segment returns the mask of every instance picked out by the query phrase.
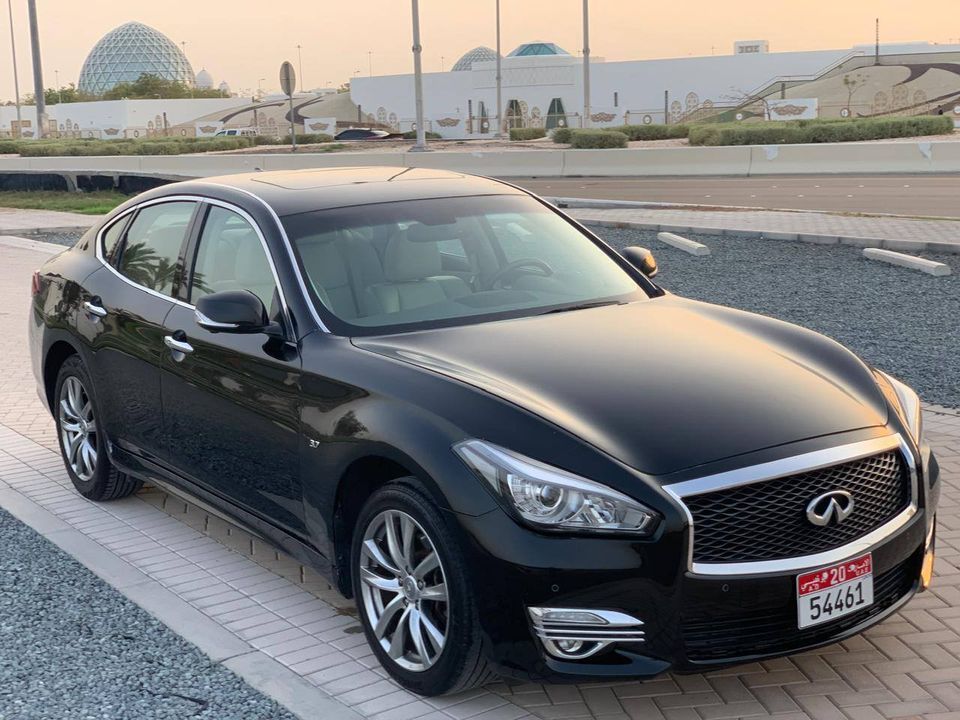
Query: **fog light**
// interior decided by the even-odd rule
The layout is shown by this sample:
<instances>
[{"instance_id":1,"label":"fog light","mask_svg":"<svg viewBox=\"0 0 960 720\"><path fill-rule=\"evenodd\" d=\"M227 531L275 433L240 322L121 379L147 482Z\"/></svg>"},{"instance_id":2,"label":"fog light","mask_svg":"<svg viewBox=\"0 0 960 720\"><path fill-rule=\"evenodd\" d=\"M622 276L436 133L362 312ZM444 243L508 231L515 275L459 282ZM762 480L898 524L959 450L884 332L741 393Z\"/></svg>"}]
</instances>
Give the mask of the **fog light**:
<instances>
[{"instance_id":1,"label":"fog light","mask_svg":"<svg viewBox=\"0 0 960 720\"><path fill-rule=\"evenodd\" d=\"M576 640L559 640L556 644L563 652L573 654L577 653L583 647L583 642Z\"/></svg>"},{"instance_id":2,"label":"fog light","mask_svg":"<svg viewBox=\"0 0 960 720\"><path fill-rule=\"evenodd\" d=\"M596 654L612 645L620 643L644 643L643 621L619 611L592 609L568 608L544 608L532 607L528 609L534 632L550 655L565 660L583 660Z\"/></svg>"}]
</instances>

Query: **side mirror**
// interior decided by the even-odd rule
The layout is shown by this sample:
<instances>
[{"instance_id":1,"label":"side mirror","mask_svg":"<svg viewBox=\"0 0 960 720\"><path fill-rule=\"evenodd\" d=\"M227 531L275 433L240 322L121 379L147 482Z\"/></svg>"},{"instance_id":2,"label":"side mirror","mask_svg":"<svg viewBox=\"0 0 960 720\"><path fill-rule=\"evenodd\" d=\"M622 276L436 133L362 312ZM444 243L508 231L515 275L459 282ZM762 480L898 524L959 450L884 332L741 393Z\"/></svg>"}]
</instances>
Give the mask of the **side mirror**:
<instances>
[{"instance_id":1,"label":"side mirror","mask_svg":"<svg viewBox=\"0 0 960 720\"><path fill-rule=\"evenodd\" d=\"M652 279L657 275L658 271L657 263L651 251L645 248L637 246L628 246L622 250L622 256L638 270L647 277Z\"/></svg>"},{"instance_id":2,"label":"side mirror","mask_svg":"<svg viewBox=\"0 0 960 720\"><path fill-rule=\"evenodd\" d=\"M219 332L240 334L273 333L278 329L277 324L270 321L265 306L259 297L247 290L240 291L225 291L204 296L197 301L195 315L198 325L211 332Z\"/></svg>"}]
</instances>

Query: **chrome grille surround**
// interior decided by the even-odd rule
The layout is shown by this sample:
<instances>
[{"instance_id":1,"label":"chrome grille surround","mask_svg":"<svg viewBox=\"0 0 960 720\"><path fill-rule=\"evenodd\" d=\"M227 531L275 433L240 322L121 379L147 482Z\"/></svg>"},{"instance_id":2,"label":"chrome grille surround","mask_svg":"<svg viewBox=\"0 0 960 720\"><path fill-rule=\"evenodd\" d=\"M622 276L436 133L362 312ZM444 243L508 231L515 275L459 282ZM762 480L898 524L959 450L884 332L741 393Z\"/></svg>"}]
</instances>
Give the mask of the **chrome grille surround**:
<instances>
[{"instance_id":1,"label":"chrome grille surround","mask_svg":"<svg viewBox=\"0 0 960 720\"><path fill-rule=\"evenodd\" d=\"M689 526L689 538L688 569L697 575L724 576L777 573L801 570L834 563L865 551L908 523L918 510L918 477L915 457L909 446L898 433L887 436L812 452L665 486L664 490L678 502L687 518ZM844 545L822 552L795 557L741 562L694 562L695 522L685 498L716 492L840 465L890 451L898 451L909 475L909 503L904 510L879 527Z\"/></svg>"},{"instance_id":2,"label":"chrome grille surround","mask_svg":"<svg viewBox=\"0 0 960 720\"><path fill-rule=\"evenodd\" d=\"M619 611L578 608L551 608L529 607L528 611L534 632L549 654L565 660L580 660L594 655L612 644L621 643L642 643L645 639L645 633L642 629L643 621ZM594 616L590 622L570 620L553 620L550 615L567 614L582 616ZM562 647L563 642L578 643L577 650L567 650Z\"/></svg>"}]
</instances>

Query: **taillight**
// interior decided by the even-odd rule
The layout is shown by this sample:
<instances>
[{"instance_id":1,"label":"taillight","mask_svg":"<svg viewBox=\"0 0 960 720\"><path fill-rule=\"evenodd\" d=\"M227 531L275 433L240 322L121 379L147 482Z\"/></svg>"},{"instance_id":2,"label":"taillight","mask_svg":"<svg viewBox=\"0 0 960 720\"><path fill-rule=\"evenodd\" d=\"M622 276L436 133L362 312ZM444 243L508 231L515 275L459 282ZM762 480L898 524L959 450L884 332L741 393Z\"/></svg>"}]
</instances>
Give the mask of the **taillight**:
<instances>
[{"instance_id":1,"label":"taillight","mask_svg":"<svg viewBox=\"0 0 960 720\"><path fill-rule=\"evenodd\" d=\"M32 276L31 287L31 292L33 296L38 295L41 289L41 285L40 274L38 271L35 271Z\"/></svg>"}]
</instances>

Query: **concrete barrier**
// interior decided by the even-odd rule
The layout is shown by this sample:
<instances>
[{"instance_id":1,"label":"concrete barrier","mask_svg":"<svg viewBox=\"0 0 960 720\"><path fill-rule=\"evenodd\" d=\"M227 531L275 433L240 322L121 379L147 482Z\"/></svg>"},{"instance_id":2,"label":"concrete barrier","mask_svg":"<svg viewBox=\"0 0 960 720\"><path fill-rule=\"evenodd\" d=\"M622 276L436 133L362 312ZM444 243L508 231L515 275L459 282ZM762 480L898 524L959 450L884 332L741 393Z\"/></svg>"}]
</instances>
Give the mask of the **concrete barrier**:
<instances>
[{"instance_id":1,"label":"concrete barrier","mask_svg":"<svg viewBox=\"0 0 960 720\"><path fill-rule=\"evenodd\" d=\"M506 178L578 176L618 177L790 175L960 172L960 141L920 141L765 146L638 148L619 150L561 150L557 149L414 153L404 152L281 153L219 154L206 155L38 158L0 158L0 173L46 173L68 175L132 175L176 179L253 171L378 165L445 169Z\"/></svg>"},{"instance_id":2,"label":"concrete barrier","mask_svg":"<svg viewBox=\"0 0 960 720\"><path fill-rule=\"evenodd\" d=\"M710 248L703 244L670 232L659 232L657 238L662 242L689 254L696 256L705 256L710 255Z\"/></svg>"},{"instance_id":3,"label":"concrete barrier","mask_svg":"<svg viewBox=\"0 0 960 720\"><path fill-rule=\"evenodd\" d=\"M920 271L935 276L946 276L951 274L951 268L946 264L918 257L887 250L875 248L865 248L862 253L869 259L875 260Z\"/></svg>"}]
</instances>

